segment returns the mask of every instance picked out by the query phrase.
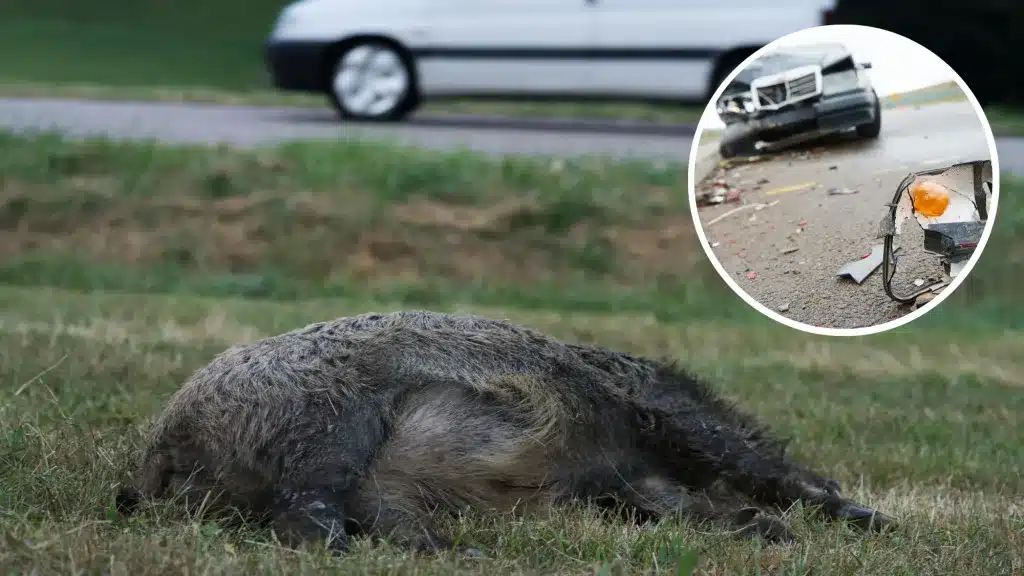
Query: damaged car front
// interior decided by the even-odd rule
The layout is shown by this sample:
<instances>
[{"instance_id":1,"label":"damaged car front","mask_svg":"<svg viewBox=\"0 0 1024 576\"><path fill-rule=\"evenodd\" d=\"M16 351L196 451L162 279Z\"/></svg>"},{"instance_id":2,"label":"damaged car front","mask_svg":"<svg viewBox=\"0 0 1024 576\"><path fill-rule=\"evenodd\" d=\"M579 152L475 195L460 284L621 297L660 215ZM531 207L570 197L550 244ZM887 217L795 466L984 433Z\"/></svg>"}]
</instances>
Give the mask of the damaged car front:
<instances>
[{"instance_id":1,"label":"damaged car front","mask_svg":"<svg viewBox=\"0 0 1024 576\"><path fill-rule=\"evenodd\" d=\"M861 138L877 138L881 128L881 104L866 71L871 63L857 63L845 46L837 43L827 43L781 49L756 59L740 72L724 91L716 104L718 113L726 126L720 145L720 153L724 158L772 151L836 132L855 131Z\"/></svg>"}]
</instances>

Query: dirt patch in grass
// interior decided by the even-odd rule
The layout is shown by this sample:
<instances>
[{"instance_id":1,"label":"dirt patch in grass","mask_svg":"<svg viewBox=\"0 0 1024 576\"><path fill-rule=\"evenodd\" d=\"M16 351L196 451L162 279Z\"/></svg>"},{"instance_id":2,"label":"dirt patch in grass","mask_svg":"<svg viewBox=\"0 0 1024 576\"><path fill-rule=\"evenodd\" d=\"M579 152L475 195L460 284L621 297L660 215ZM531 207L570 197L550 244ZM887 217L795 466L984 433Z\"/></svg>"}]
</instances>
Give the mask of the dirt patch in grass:
<instances>
[{"instance_id":1,"label":"dirt patch in grass","mask_svg":"<svg viewBox=\"0 0 1024 576\"><path fill-rule=\"evenodd\" d=\"M685 181L666 186L668 168L624 166L605 161L575 164L514 161L500 163L470 156L434 155L353 144L334 144L334 165L324 166L323 159L332 155L320 148L247 152L27 139L21 142L39 153L8 160L14 166L0 182L0 257L11 260L31 256L105 264L170 267L188 273L252 274L269 268L308 282L324 282L341 277L376 282L409 282L442 278L452 282L526 286L539 281L554 285L583 278L616 287L642 286L660 278L684 278L703 258L685 208ZM386 155L392 167L386 172L373 162ZM16 138L4 141L11 148Z\"/></svg>"},{"instance_id":2,"label":"dirt patch in grass","mask_svg":"<svg viewBox=\"0 0 1024 576\"><path fill-rule=\"evenodd\" d=\"M491 208L453 205L431 200L414 200L373 213L371 200L353 192L342 197L328 192L304 192L291 199L287 190L220 199L204 198L189 189L165 190L159 196L123 197L111 191L108 182L91 179L89 191L76 183L67 187L68 197L44 199L39 186L5 180L0 205L0 257L13 258L32 252L73 256L95 262L135 265L167 264L182 268L247 273L268 265L287 269L305 278L326 279L340 272L371 280L441 276L460 281L473 281L485 277L496 282L524 284L541 280L551 281L581 271L621 285L641 284L660 274L680 276L690 272L700 256L689 216L664 217L642 226L603 223L587 216L552 235L543 204L516 198Z\"/></svg>"}]
</instances>

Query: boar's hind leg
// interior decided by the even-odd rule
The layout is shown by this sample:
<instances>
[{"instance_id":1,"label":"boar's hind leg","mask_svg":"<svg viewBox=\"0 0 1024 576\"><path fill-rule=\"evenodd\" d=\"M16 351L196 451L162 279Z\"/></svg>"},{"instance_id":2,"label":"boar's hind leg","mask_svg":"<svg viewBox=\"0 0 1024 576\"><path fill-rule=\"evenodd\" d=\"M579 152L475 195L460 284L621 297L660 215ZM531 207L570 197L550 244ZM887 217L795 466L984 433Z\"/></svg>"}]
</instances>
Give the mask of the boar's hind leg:
<instances>
[{"instance_id":1,"label":"boar's hind leg","mask_svg":"<svg viewBox=\"0 0 1024 576\"><path fill-rule=\"evenodd\" d=\"M867 530L878 530L894 522L888 516L841 496L837 482L824 477L783 455L781 448L762 451L744 444L736 437L736 443L729 443L728 447L717 453L723 477L733 488L761 505L787 508L797 503L820 509L827 519L851 522L856 527ZM729 436L728 432L718 431L719 436Z\"/></svg>"},{"instance_id":2,"label":"boar's hind leg","mask_svg":"<svg viewBox=\"0 0 1024 576\"><path fill-rule=\"evenodd\" d=\"M843 497L839 493L839 484L790 459L785 453L784 445L770 437L766 432L749 422L737 422L741 418L734 413L720 419L707 407L701 407L699 414L678 414L668 417L671 438L681 438L683 442L673 441L668 444L675 446L677 464L680 469L701 470L701 478L680 478L687 484L702 485L711 480L723 480L733 489L762 506L787 508L799 502L808 507L819 507L828 519L849 521L861 529L879 529L892 523L892 519L870 508Z\"/></svg>"},{"instance_id":3,"label":"boar's hind leg","mask_svg":"<svg viewBox=\"0 0 1024 576\"><path fill-rule=\"evenodd\" d=\"M862 528L881 528L893 521L884 515L840 496L837 483L795 462L786 454L785 443L775 438L752 417L717 395L712 388L694 376L671 365L661 367L657 376L658 384L638 395L637 406L650 431L658 437L655 441L656 449L676 473L675 480L692 487L705 486L722 480L731 488L760 505L787 508L799 502L807 506L820 507L827 518L850 521Z\"/></svg>"},{"instance_id":4,"label":"boar's hind leg","mask_svg":"<svg viewBox=\"0 0 1024 576\"><path fill-rule=\"evenodd\" d=\"M616 487L592 499L609 504L609 498L634 510L642 517L664 518L679 517L694 522L728 530L741 537L759 537L769 542L788 543L796 540L788 525L779 519L763 515L759 508L739 506L732 502L714 501L702 492L693 492L663 476L649 476L634 482L610 481L608 485Z\"/></svg>"}]
</instances>

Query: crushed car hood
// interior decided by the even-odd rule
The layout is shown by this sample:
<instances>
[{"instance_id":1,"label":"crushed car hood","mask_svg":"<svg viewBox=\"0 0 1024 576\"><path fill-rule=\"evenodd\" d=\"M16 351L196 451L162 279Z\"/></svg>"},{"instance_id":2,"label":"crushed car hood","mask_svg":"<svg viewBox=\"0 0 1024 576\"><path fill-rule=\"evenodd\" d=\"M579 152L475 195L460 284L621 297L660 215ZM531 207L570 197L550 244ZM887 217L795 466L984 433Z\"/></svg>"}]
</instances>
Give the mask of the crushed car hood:
<instances>
[{"instance_id":1,"label":"crushed car hood","mask_svg":"<svg viewBox=\"0 0 1024 576\"><path fill-rule=\"evenodd\" d=\"M845 45L838 43L818 43L799 46L782 48L761 56L746 66L734 79L724 93L729 94L749 90L751 82L758 77L780 73L793 68L810 65L819 65L824 73L835 70L854 67L853 56Z\"/></svg>"}]
</instances>

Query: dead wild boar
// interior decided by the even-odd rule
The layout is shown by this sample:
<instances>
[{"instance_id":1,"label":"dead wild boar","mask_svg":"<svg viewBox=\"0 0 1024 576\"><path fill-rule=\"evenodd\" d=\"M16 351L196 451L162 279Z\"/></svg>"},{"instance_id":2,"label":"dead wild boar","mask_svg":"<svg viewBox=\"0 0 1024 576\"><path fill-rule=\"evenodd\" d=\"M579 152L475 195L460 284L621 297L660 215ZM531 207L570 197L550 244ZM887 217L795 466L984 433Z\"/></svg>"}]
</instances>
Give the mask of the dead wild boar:
<instances>
[{"instance_id":1,"label":"dead wild boar","mask_svg":"<svg viewBox=\"0 0 1024 576\"><path fill-rule=\"evenodd\" d=\"M639 357L596 346L567 343L531 329L492 319L427 312L400 312L340 318L227 350L198 372L175 394L153 427L130 486L122 488L116 500L121 514L130 514L143 499L178 497L189 507L231 507L267 521L287 544L326 540L332 551L345 552L352 534L376 535L416 549L438 551L453 546L433 528L434 511L465 509L506 511L582 500L655 519L674 514L773 542L794 539L787 525L769 513L799 503L820 508L824 517L872 529L891 523L891 518L839 495L839 484L788 458L783 442L716 394L705 383L671 363Z\"/></svg>"}]
</instances>

